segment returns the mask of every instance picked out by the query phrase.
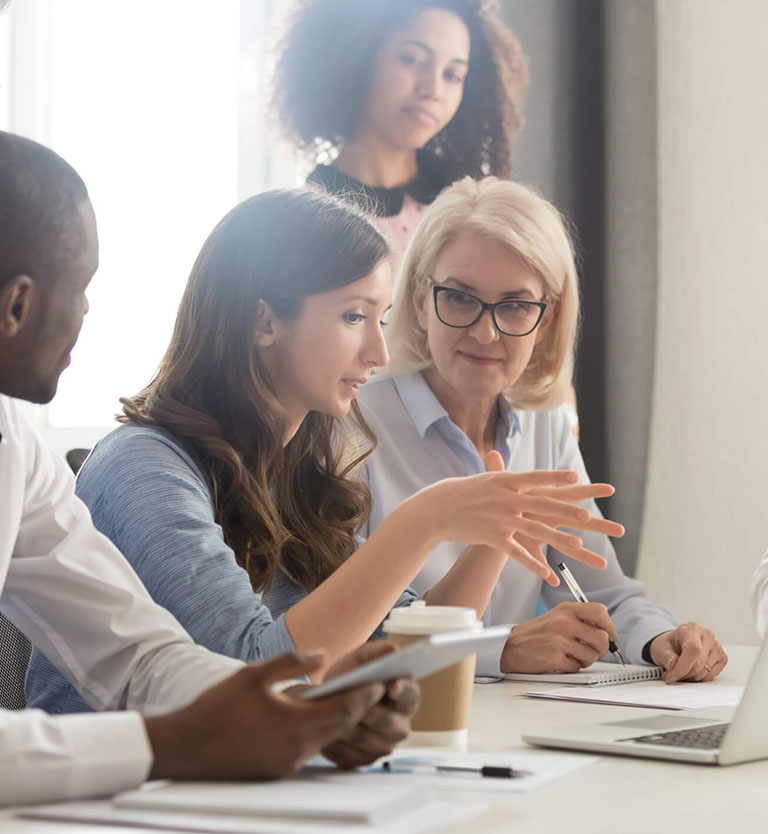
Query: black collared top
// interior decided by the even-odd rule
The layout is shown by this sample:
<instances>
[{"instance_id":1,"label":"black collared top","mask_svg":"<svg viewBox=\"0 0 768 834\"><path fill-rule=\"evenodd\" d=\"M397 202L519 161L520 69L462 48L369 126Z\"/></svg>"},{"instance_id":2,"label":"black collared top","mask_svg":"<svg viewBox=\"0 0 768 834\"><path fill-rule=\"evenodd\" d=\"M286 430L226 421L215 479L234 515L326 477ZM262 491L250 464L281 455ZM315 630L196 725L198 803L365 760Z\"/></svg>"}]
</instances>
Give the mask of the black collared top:
<instances>
[{"instance_id":1,"label":"black collared top","mask_svg":"<svg viewBox=\"0 0 768 834\"><path fill-rule=\"evenodd\" d=\"M319 185L327 192L357 204L367 212L379 217L394 217L402 211L405 194L410 196L419 203L427 205L432 203L442 189L448 184L441 160L434 155L420 150L417 155L419 173L415 179L405 185L392 188L369 186L347 175L332 165L318 165L307 178L307 182Z\"/></svg>"}]
</instances>

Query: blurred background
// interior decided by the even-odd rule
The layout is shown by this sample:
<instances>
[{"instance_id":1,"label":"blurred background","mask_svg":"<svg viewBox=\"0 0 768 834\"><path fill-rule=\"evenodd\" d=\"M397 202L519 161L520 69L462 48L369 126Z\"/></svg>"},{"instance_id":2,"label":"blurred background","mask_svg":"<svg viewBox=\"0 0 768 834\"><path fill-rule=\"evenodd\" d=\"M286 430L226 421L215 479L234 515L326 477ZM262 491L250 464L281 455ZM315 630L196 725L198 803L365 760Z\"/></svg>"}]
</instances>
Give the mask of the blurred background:
<instances>
[{"instance_id":1,"label":"blurred background","mask_svg":"<svg viewBox=\"0 0 768 834\"><path fill-rule=\"evenodd\" d=\"M536 186L572 220L580 249L584 318L577 376L582 448L593 480L608 480L618 487L608 512L628 528L617 547L624 569L647 582L650 598L713 628L723 642L754 643L757 639L746 600L749 579L768 543L768 264L768 100L762 88L768 73L768 2L753 0L501 0L501 12L527 53L531 78L525 106L526 125L514 153L516 179ZM89 186L100 226L101 265L89 295L92 310L52 405L33 409L34 418L56 452L92 444L109 429L121 395L133 394L148 381L167 344L178 301L194 257L211 227L236 201L266 187L301 183L294 161L265 134L262 109L268 29L285 4L276 0L163 0L17 0L0 20L0 126L48 144L74 164Z\"/></svg>"}]
</instances>

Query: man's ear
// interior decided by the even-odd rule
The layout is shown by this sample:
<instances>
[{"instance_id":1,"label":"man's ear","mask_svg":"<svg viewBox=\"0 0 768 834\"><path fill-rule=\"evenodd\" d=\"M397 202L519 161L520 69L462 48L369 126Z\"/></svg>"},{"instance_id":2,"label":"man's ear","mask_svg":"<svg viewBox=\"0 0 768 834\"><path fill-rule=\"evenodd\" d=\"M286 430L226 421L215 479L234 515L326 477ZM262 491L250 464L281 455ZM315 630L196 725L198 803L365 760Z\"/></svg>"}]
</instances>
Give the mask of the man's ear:
<instances>
[{"instance_id":1,"label":"man's ear","mask_svg":"<svg viewBox=\"0 0 768 834\"><path fill-rule=\"evenodd\" d=\"M37 287L31 277L23 274L15 276L0 287L0 336L10 339L15 337L29 320Z\"/></svg>"},{"instance_id":2,"label":"man's ear","mask_svg":"<svg viewBox=\"0 0 768 834\"><path fill-rule=\"evenodd\" d=\"M414 287L413 294L413 306L419 326L426 332L428 319L427 314L427 305L430 299L430 287L426 284L420 284Z\"/></svg>"},{"instance_id":3,"label":"man's ear","mask_svg":"<svg viewBox=\"0 0 768 834\"><path fill-rule=\"evenodd\" d=\"M260 347L266 347L274 344L276 335L276 318L268 303L260 298L257 309L256 320L254 326L254 344Z\"/></svg>"}]
</instances>

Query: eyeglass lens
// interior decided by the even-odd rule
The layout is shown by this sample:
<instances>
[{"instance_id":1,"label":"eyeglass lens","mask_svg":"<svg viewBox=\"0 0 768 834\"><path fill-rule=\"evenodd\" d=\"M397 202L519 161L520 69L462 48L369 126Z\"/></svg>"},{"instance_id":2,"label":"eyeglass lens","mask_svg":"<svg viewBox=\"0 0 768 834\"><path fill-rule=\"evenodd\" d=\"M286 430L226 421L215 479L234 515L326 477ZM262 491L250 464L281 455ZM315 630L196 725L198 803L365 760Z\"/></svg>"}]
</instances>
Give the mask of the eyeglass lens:
<instances>
[{"instance_id":1,"label":"eyeglass lens","mask_svg":"<svg viewBox=\"0 0 768 834\"><path fill-rule=\"evenodd\" d=\"M478 317L482 309L481 302L472 296L458 290L439 292L436 296L436 310L441 320L450 326L459 327L470 326ZM524 335L531 331L536 325L541 314L540 307L531 302L512 300L496 305L494 310L496 322L500 330L510 335Z\"/></svg>"}]
</instances>

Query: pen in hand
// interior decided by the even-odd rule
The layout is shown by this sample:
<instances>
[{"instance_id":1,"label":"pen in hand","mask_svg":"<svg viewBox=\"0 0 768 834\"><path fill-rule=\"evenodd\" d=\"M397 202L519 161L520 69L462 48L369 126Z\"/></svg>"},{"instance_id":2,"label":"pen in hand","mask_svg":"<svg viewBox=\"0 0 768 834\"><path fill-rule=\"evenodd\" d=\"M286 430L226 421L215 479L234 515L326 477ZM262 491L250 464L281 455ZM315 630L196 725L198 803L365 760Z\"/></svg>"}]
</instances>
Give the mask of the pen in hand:
<instances>
[{"instance_id":1,"label":"pen in hand","mask_svg":"<svg viewBox=\"0 0 768 834\"><path fill-rule=\"evenodd\" d=\"M565 563L561 562L556 566L562 575L565 582L577 602L585 603L590 602ZM626 665L623 657L616 643L612 639L609 642L609 651L620 661L622 665Z\"/></svg>"}]
</instances>

